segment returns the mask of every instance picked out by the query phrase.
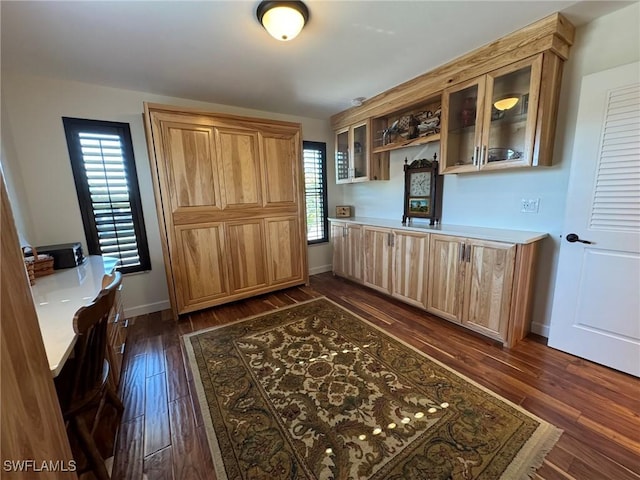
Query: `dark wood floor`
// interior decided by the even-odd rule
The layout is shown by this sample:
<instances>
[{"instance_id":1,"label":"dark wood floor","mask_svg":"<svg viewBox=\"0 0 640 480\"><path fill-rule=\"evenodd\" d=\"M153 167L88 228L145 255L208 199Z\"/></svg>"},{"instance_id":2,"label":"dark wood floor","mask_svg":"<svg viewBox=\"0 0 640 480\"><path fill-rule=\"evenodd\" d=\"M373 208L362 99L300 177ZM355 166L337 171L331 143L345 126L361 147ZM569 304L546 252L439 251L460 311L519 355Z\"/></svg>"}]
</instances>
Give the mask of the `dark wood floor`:
<instances>
[{"instance_id":1,"label":"dark wood floor","mask_svg":"<svg viewBox=\"0 0 640 480\"><path fill-rule=\"evenodd\" d=\"M114 479L141 479L145 473L149 479L215 479L204 427L194 392L192 376L185 366L180 335L323 295L339 303L431 356L531 412L563 429L564 433L534 478L542 479L615 480L640 479L640 380L546 347L542 338L528 338L512 349L508 349L410 306L326 273L311 277L310 287L295 288L192 314L175 323L167 311L138 317L130 328L121 384L121 393L126 408L120 429L113 474Z\"/></svg>"}]
</instances>

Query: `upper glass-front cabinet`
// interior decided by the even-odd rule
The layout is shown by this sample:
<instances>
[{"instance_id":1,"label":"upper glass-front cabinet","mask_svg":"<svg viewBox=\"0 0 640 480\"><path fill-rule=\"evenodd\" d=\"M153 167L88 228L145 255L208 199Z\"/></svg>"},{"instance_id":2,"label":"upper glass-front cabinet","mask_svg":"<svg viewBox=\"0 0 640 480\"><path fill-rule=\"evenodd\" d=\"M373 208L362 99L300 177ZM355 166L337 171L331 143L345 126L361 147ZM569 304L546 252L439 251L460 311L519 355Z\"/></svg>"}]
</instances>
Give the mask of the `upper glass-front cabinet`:
<instances>
[{"instance_id":1,"label":"upper glass-front cabinet","mask_svg":"<svg viewBox=\"0 0 640 480\"><path fill-rule=\"evenodd\" d=\"M483 170L491 170L532 165L536 126L537 107L541 83L542 55L538 55L445 90L443 94L440 173L459 173Z\"/></svg>"},{"instance_id":2,"label":"upper glass-front cabinet","mask_svg":"<svg viewBox=\"0 0 640 480\"><path fill-rule=\"evenodd\" d=\"M349 183L369 180L369 161L370 151L369 122L368 121L342 129L336 132L336 183Z\"/></svg>"}]
</instances>

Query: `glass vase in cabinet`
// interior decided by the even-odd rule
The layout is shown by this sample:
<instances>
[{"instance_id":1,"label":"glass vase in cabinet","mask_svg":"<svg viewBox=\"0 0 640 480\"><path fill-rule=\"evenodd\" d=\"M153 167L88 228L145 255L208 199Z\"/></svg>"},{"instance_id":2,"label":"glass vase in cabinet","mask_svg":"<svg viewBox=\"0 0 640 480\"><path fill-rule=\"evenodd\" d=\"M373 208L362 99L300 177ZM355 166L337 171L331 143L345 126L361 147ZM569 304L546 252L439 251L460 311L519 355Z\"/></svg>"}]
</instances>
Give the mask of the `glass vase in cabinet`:
<instances>
[{"instance_id":1,"label":"glass vase in cabinet","mask_svg":"<svg viewBox=\"0 0 640 480\"><path fill-rule=\"evenodd\" d=\"M335 158L336 166L336 183L351 183L369 180L370 154L369 121L344 128L336 132L336 154Z\"/></svg>"},{"instance_id":2,"label":"glass vase in cabinet","mask_svg":"<svg viewBox=\"0 0 640 480\"><path fill-rule=\"evenodd\" d=\"M447 89L443 92L443 127L441 133L441 151L440 173L459 173L529 166L533 166L538 100L541 86L542 54L540 54Z\"/></svg>"}]
</instances>

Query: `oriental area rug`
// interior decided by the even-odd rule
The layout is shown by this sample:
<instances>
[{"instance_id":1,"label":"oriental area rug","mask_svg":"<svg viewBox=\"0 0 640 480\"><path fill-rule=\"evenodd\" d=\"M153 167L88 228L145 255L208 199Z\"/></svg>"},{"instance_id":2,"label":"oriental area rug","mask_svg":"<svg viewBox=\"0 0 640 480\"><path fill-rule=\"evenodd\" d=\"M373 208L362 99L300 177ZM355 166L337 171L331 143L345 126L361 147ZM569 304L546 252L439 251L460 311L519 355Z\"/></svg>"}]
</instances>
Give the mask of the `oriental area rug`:
<instances>
[{"instance_id":1,"label":"oriental area rug","mask_svg":"<svg viewBox=\"0 0 640 480\"><path fill-rule=\"evenodd\" d=\"M218 480L235 479L401 480L440 479L518 479L532 476L561 434L560 430L429 357L324 297L255 316L235 323L186 335L184 341L199 397Z\"/></svg>"}]
</instances>

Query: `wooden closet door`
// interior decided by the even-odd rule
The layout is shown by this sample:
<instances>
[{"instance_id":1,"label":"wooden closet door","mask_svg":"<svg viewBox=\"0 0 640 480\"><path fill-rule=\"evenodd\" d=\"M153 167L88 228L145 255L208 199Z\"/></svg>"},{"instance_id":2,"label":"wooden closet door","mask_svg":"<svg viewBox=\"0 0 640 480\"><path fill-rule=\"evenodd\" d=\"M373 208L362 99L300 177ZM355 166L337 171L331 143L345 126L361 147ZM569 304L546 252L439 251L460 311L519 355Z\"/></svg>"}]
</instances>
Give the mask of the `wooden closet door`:
<instances>
[{"instance_id":1,"label":"wooden closet door","mask_svg":"<svg viewBox=\"0 0 640 480\"><path fill-rule=\"evenodd\" d=\"M277 218L273 218L265 220L267 233L268 263L269 279L271 284L282 283L302 278L301 246L299 222L296 216L291 217Z\"/></svg>"},{"instance_id":2,"label":"wooden closet door","mask_svg":"<svg viewBox=\"0 0 640 480\"><path fill-rule=\"evenodd\" d=\"M162 167L171 204L171 211L175 213L190 207L204 207L215 210L220 210L222 206L220 178L218 172L217 150L215 140L215 129L211 126L172 122L162 122L165 155Z\"/></svg>"},{"instance_id":3,"label":"wooden closet door","mask_svg":"<svg viewBox=\"0 0 640 480\"><path fill-rule=\"evenodd\" d=\"M267 285L267 272L264 229L262 219L226 223L227 233L228 252L227 261L230 275L231 293L238 293L258 287Z\"/></svg>"},{"instance_id":4,"label":"wooden closet door","mask_svg":"<svg viewBox=\"0 0 640 480\"><path fill-rule=\"evenodd\" d=\"M175 235L176 243L180 247L174 252L172 268L176 283L176 295L178 304L181 311L190 311L206 306L215 299L226 296L229 292L227 266L223 255L225 251L224 228L222 223L210 223L206 224L175 226Z\"/></svg>"},{"instance_id":5,"label":"wooden closet door","mask_svg":"<svg viewBox=\"0 0 640 480\"><path fill-rule=\"evenodd\" d=\"M300 151L300 140L298 131L272 132L263 131L261 135L262 141L265 201L265 206L288 205L295 205L298 201L298 180Z\"/></svg>"},{"instance_id":6,"label":"wooden closet door","mask_svg":"<svg viewBox=\"0 0 640 480\"><path fill-rule=\"evenodd\" d=\"M262 203L262 191L260 183L261 173L259 144L258 133L254 131L224 127L217 127L217 140L219 145L218 158L220 177L224 179L225 208L250 207L260 207Z\"/></svg>"}]
</instances>

